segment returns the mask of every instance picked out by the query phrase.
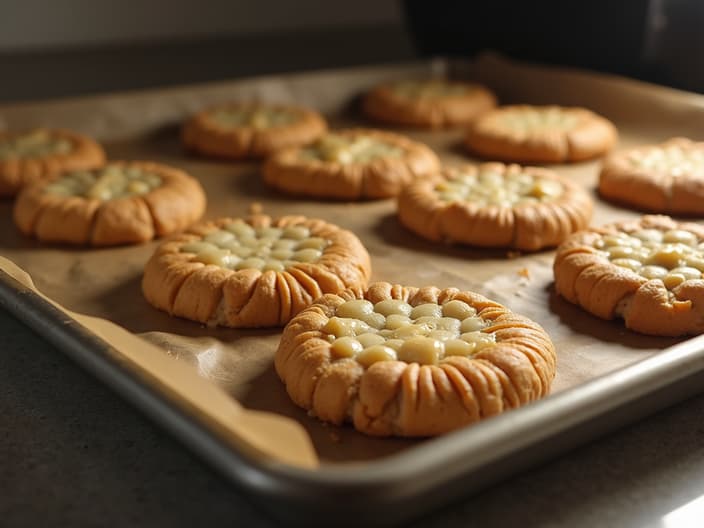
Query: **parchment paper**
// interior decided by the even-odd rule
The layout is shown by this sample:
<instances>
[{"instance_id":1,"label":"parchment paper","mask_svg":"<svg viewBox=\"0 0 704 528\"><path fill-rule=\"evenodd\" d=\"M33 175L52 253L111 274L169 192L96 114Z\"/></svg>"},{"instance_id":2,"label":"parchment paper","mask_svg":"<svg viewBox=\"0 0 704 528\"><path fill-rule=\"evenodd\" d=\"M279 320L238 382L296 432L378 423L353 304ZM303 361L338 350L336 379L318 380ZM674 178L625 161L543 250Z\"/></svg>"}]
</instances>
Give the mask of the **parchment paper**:
<instances>
[{"instance_id":1,"label":"parchment paper","mask_svg":"<svg viewBox=\"0 0 704 528\"><path fill-rule=\"evenodd\" d=\"M550 334L560 354L554 392L562 390L647 357L678 341L673 339L642 336L626 330L620 321L608 322L596 319L558 297L552 288L552 251L521 255L501 250L490 251L428 243L408 232L396 221L394 201L347 203L292 199L268 190L261 181L258 162L234 163L197 158L184 152L179 144L178 125L186 116L210 103L242 99L294 102L319 109L326 114L333 126L370 125L359 114L356 103L359 94L378 82L390 79L416 77L440 72L484 82L498 93L501 102L550 103L587 106L617 123L621 137L618 149L679 135L702 140L704 116L704 97L614 77L516 64L490 55L472 63L439 61L276 77L60 101L0 106L0 128L21 129L39 125L69 127L101 139L111 159L150 159L181 167L202 181L209 198L206 218L246 214L251 202L261 203L269 215L300 214L322 218L355 231L372 255L373 279L415 285L451 286L478 291L541 323ZM308 431L322 463L349 463L375 459L413 445L418 441L367 438L349 428L323 425L292 404L271 365L280 330L248 330L212 329L159 312L146 303L140 292L142 267L158 243L108 249L79 249L43 245L21 236L11 222L11 201L0 202L0 253L26 270L42 292L72 310L108 319L140 335L191 367L200 376L222 388L249 409L274 412L295 419ZM602 202L594 192L600 162L594 161L553 168L580 183L593 194L596 206L593 224L635 217L638 213ZM432 146L447 163L472 161L461 148L462 130L434 132L396 129Z\"/></svg>"}]
</instances>

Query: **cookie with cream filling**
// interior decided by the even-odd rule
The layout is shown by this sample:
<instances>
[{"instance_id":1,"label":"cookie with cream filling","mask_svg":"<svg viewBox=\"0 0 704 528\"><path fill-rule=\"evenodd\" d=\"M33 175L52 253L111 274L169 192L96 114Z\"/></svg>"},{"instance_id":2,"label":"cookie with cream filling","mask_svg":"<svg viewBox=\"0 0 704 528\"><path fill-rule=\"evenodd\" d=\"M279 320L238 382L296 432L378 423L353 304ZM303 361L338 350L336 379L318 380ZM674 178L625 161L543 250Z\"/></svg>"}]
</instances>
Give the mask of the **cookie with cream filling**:
<instances>
[{"instance_id":1,"label":"cookie with cream filling","mask_svg":"<svg viewBox=\"0 0 704 528\"><path fill-rule=\"evenodd\" d=\"M418 288L374 282L367 290L355 289L336 295L326 295L292 319L285 329L275 357L275 367L293 401L320 419L338 425L348 421L362 433L379 436L430 436L442 434L525 404L548 394L555 371L556 356L552 341L539 325L476 293L454 289Z\"/></svg>"},{"instance_id":2,"label":"cookie with cream filling","mask_svg":"<svg viewBox=\"0 0 704 528\"><path fill-rule=\"evenodd\" d=\"M364 288L371 272L370 257L359 239L351 232L322 220L298 216L289 216L273 219L267 215L257 214L245 219L225 218L200 224L162 244L146 264L142 287L146 299L157 308L170 314L213 326L217 325L237 328L270 327L282 326L322 294L337 293L349 288Z\"/></svg>"},{"instance_id":3,"label":"cookie with cream filling","mask_svg":"<svg viewBox=\"0 0 704 528\"><path fill-rule=\"evenodd\" d=\"M41 241L100 246L139 243L180 231L200 218L205 210L206 200L205 194L199 182L181 170L155 162L122 161L109 163L98 169L88 170L71 170L28 186L18 195L14 209L14 220L20 231Z\"/></svg>"}]
</instances>

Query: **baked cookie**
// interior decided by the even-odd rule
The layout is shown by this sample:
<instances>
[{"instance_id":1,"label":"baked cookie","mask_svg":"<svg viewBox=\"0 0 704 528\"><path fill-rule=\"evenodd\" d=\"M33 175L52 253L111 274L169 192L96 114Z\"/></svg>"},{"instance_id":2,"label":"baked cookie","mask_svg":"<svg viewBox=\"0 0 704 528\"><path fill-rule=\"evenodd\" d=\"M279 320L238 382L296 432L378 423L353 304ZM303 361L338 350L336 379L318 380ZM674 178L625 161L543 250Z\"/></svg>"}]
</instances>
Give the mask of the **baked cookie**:
<instances>
[{"instance_id":1,"label":"baked cookie","mask_svg":"<svg viewBox=\"0 0 704 528\"><path fill-rule=\"evenodd\" d=\"M684 138L674 138L658 145L642 146L610 155L605 161L600 175L599 191L603 197L644 210L662 213L685 214L696 214L700 215L704 213L704 142L694 142Z\"/></svg>"},{"instance_id":2,"label":"baked cookie","mask_svg":"<svg viewBox=\"0 0 704 528\"><path fill-rule=\"evenodd\" d=\"M198 181L178 169L152 162L122 162L113 162L94 170L71 170L49 180L43 180L28 186L19 194L14 209L15 223L21 231L42 241L101 246L140 243L184 229L202 216L206 202L205 194Z\"/></svg>"},{"instance_id":3,"label":"baked cookie","mask_svg":"<svg viewBox=\"0 0 704 528\"><path fill-rule=\"evenodd\" d=\"M496 96L482 85L466 82L431 79L429 80L409 80L387 83L377 86L366 95L363 101L363 109L369 117L382 122L394 124L434 128L449 127L469 124L480 115L496 106Z\"/></svg>"},{"instance_id":4,"label":"baked cookie","mask_svg":"<svg viewBox=\"0 0 704 528\"><path fill-rule=\"evenodd\" d=\"M500 107L483 115L470 127L466 139L466 145L471 152L485 158L506 161L544 163L573 162L598 157L612 148L617 139L617 131L613 124L604 118L584 108L572 107L515 105Z\"/></svg>"},{"instance_id":5,"label":"baked cookie","mask_svg":"<svg viewBox=\"0 0 704 528\"><path fill-rule=\"evenodd\" d=\"M404 185L438 170L440 166L438 158L429 147L399 134L369 129L349 129L326 134L309 146L288 148L276 153L265 163L263 171L264 180L268 185L290 194L339 199L379 199L395 196Z\"/></svg>"},{"instance_id":6,"label":"baked cookie","mask_svg":"<svg viewBox=\"0 0 704 528\"><path fill-rule=\"evenodd\" d=\"M300 107L260 103L232 103L209 108L195 115L184 124L182 131L182 140L187 147L208 156L238 159L264 157L282 148L310 143L324 133L327 128L324 118L316 112Z\"/></svg>"},{"instance_id":7,"label":"baked cookie","mask_svg":"<svg viewBox=\"0 0 704 528\"><path fill-rule=\"evenodd\" d=\"M322 420L338 424L348 421L358 430L370 435L429 436L441 434L527 403L548 394L555 371L556 356L551 340L539 325L478 294L450 288L442 290L433 287L415 288L376 282L366 291L347 291L337 295L325 295L297 316L286 326L275 357L275 367L293 401Z\"/></svg>"},{"instance_id":8,"label":"baked cookie","mask_svg":"<svg viewBox=\"0 0 704 528\"><path fill-rule=\"evenodd\" d=\"M225 218L197 225L161 245L146 265L142 285L144 295L152 305L171 314L207 324L241 328L282 326L299 312L310 305L314 299L326 293L337 293L349 288L364 288L371 273L369 254L353 233L321 220L297 216L287 216L274 220L265 215L253 215L248 220Z\"/></svg>"},{"instance_id":9,"label":"baked cookie","mask_svg":"<svg viewBox=\"0 0 704 528\"><path fill-rule=\"evenodd\" d=\"M398 198L398 216L403 225L426 239L439 242L456 242L485 247L504 247L531 251L558 245L570 234L588 225L592 211L592 200L582 188L548 169L505 164L494 162L478 165L467 165L444 169L433 178L412 183L404 188Z\"/></svg>"},{"instance_id":10,"label":"baked cookie","mask_svg":"<svg viewBox=\"0 0 704 528\"><path fill-rule=\"evenodd\" d=\"M66 170L88 170L104 165L105 155L101 146L92 139L68 130L39 128L28 132L0 132L0 196L14 196L23 186Z\"/></svg>"},{"instance_id":11,"label":"baked cookie","mask_svg":"<svg viewBox=\"0 0 704 528\"><path fill-rule=\"evenodd\" d=\"M571 302L579 305L591 313L604 319L623 318L627 327L635 331L652 335L675 336L704 333L704 227L693 223L678 223L668 217L650 215L637 220L623 222L578 232L570 237L558 248L554 263L555 286L558 293Z\"/></svg>"}]
</instances>

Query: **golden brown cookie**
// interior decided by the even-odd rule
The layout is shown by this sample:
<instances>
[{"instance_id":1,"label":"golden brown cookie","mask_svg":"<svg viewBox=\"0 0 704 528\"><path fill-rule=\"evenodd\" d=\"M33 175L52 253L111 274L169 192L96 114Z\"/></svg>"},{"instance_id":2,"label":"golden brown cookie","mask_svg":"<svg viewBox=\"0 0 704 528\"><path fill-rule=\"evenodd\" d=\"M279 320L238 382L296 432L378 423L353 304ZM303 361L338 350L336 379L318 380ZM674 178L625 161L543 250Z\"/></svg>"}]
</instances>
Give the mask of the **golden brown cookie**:
<instances>
[{"instance_id":1,"label":"golden brown cookie","mask_svg":"<svg viewBox=\"0 0 704 528\"><path fill-rule=\"evenodd\" d=\"M348 421L358 430L370 435L429 436L441 434L519 406L548 394L555 371L556 356L551 340L539 325L478 294L451 288L441 290L435 287L411 288L382 282L371 285L367 291L354 290L335 295L326 295L291 320L285 329L275 357L275 367L293 401L322 420L338 424Z\"/></svg>"},{"instance_id":2,"label":"golden brown cookie","mask_svg":"<svg viewBox=\"0 0 704 528\"><path fill-rule=\"evenodd\" d=\"M24 132L0 132L0 196L14 196L23 186L68 170L88 170L101 166L105 161L105 155L101 146L92 139L68 130L41 128Z\"/></svg>"},{"instance_id":3,"label":"golden brown cookie","mask_svg":"<svg viewBox=\"0 0 704 528\"><path fill-rule=\"evenodd\" d=\"M565 299L604 319L623 318L627 327L635 331L647 334L673 336L703 333L704 327L704 227L693 223L679 223L666 216L649 215L636 220L618 223L575 233L558 248L554 263L555 288Z\"/></svg>"},{"instance_id":4,"label":"golden brown cookie","mask_svg":"<svg viewBox=\"0 0 704 528\"><path fill-rule=\"evenodd\" d=\"M265 157L278 150L287 147L307 144L313 141L325 132L327 128L324 118L318 113L308 109L293 106L259 103L233 103L211 107L198 113L185 123L182 130L182 140L187 147L207 156L237 159Z\"/></svg>"},{"instance_id":5,"label":"golden brown cookie","mask_svg":"<svg viewBox=\"0 0 704 528\"><path fill-rule=\"evenodd\" d=\"M704 142L694 142L685 138L673 138L661 144L642 146L610 155L605 161L600 176L599 191L603 197L644 210L661 213L686 214L695 214L700 215L704 213Z\"/></svg>"},{"instance_id":6,"label":"golden brown cookie","mask_svg":"<svg viewBox=\"0 0 704 528\"><path fill-rule=\"evenodd\" d=\"M95 170L72 170L28 186L18 196L14 210L15 223L21 231L42 241L103 246L143 242L181 230L200 218L204 212L206 200L204 192L198 181L178 169L152 162L112 162Z\"/></svg>"},{"instance_id":7,"label":"golden brown cookie","mask_svg":"<svg viewBox=\"0 0 704 528\"><path fill-rule=\"evenodd\" d=\"M363 109L368 116L379 121L392 124L436 128L449 127L469 124L480 115L496 106L496 98L493 93L483 86L474 83L436 79L427 80L408 80L385 83L374 88L363 99Z\"/></svg>"},{"instance_id":8,"label":"golden brown cookie","mask_svg":"<svg viewBox=\"0 0 704 528\"><path fill-rule=\"evenodd\" d=\"M404 188L398 198L398 213L401 223L424 238L439 242L456 242L485 247L504 247L531 251L558 245L570 234L588 225L592 211L592 200L582 188L548 169L496 163L446 168L432 178L412 183Z\"/></svg>"},{"instance_id":9,"label":"golden brown cookie","mask_svg":"<svg viewBox=\"0 0 704 528\"><path fill-rule=\"evenodd\" d=\"M288 148L278 152L268 159L263 168L264 180L268 185L290 194L339 199L379 199L395 196L405 184L428 175L439 169L439 160L432 150L425 145L398 134L370 129L347 129L325 135L309 146Z\"/></svg>"},{"instance_id":10,"label":"golden brown cookie","mask_svg":"<svg viewBox=\"0 0 704 528\"><path fill-rule=\"evenodd\" d=\"M466 145L471 152L487 159L505 161L544 163L574 162L601 156L613 147L617 139L617 131L613 124L604 118L584 108L573 107L516 105L500 107L484 114L470 127L466 139Z\"/></svg>"},{"instance_id":11,"label":"golden brown cookie","mask_svg":"<svg viewBox=\"0 0 704 528\"><path fill-rule=\"evenodd\" d=\"M353 233L321 220L297 216L287 216L274 220L264 215L255 215L246 220L226 218L197 225L161 245L146 265L142 286L145 297L152 305L171 314L207 324L241 328L282 326L324 293L338 293L348 288L364 288L371 273L369 254Z\"/></svg>"}]
</instances>

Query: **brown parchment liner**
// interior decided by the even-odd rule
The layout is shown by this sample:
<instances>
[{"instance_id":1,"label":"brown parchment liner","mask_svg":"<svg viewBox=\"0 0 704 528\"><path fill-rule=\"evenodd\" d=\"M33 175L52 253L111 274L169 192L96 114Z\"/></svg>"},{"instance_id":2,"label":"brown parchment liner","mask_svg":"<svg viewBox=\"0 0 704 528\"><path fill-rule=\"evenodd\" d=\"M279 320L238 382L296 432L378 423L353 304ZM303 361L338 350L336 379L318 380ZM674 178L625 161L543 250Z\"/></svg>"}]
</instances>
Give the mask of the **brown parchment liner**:
<instances>
[{"instance_id":1,"label":"brown parchment liner","mask_svg":"<svg viewBox=\"0 0 704 528\"><path fill-rule=\"evenodd\" d=\"M217 387L203 378L194 375L187 366L166 354L158 347L132 334L121 327L105 319L84 315L68 310L39 292L28 274L7 259L0 257L0 269L50 303L98 337L112 346L121 359L149 383L178 401L180 405L196 413L237 448L249 451L255 450L254 455L269 457L282 462L312 468L317 466L317 457L304 430L296 423L273 414L247 410ZM275 440L283 436L287 438L287 443Z\"/></svg>"},{"instance_id":2,"label":"brown parchment liner","mask_svg":"<svg viewBox=\"0 0 704 528\"><path fill-rule=\"evenodd\" d=\"M372 257L373 279L418 286L454 287L476 291L541 324L551 336L558 352L558 371L552 392L560 391L645 358L677 342L673 339L644 336L626 330L620 321L600 321L557 296L552 285L552 251L528 255L437 244L423 240L404 229L396 219L393 200L347 203L288 198L264 187L257 162L232 163L191 157L180 146L178 131L182 120L206 106L239 98L309 106L326 114L333 127L369 125L351 102L375 84L392 80L443 73L480 82L496 91L502 104L514 103L582 105L614 121L621 135L617 150L682 135L701 140L701 124L704 120L704 97L613 77L512 63L490 55L473 62L432 62L273 77L41 103L0 105L0 128L25 129L36 126L67 127L97 137L112 159L150 159L182 168L200 180L210 200L205 218L246 215L251 203L260 202L269 215L300 214L324 219L357 233ZM142 269L157 243L107 249L87 249L45 245L21 236L11 222L11 201L0 201L0 253L28 272L43 293L71 310L108 319L160 346L163 354L175 358L188 367L188 376L201 378L222 389L248 409L271 412L294 419L307 430L322 464L361 462L375 459L414 445L416 441L365 437L348 427L327 426L308 416L290 401L271 363L280 334L277 330L212 329L162 313L148 305L139 291ZM553 169L584 186L596 201L592 225L637 217L638 213L601 201L594 192L601 163L597 160L569 165L552 165ZM470 161L462 148L463 130L432 132L394 129L432 146L446 163ZM266 430L247 423L245 434L268 441ZM233 423L234 435L242 426ZM311 465L303 456L298 463Z\"/></svg>"}]
</instances>

